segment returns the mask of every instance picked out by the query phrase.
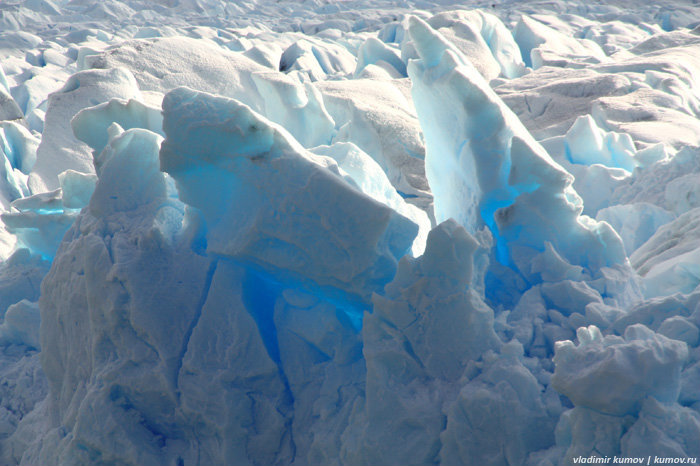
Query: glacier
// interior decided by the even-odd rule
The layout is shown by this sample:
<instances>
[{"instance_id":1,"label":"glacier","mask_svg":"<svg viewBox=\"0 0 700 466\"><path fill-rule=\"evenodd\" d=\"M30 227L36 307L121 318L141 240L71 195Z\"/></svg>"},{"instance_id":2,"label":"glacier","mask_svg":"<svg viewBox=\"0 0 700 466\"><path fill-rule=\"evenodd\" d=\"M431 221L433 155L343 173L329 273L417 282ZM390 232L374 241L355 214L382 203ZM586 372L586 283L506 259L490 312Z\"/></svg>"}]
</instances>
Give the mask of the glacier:
<instances>
[{"instance_id":1,"label":"glacier","mask_svg":"<svg viewBox=\"0 0 700 466\"><path fill-rule=\"evenodd\" d=\"M631 4L622 0L545 2L421 0L249 0L110 1L16 0L0 5L0 465L73 465L440 465L547 466L627 460L651 464L700 464L700 8L691 0Z\"/></svg>"}]
</instances>

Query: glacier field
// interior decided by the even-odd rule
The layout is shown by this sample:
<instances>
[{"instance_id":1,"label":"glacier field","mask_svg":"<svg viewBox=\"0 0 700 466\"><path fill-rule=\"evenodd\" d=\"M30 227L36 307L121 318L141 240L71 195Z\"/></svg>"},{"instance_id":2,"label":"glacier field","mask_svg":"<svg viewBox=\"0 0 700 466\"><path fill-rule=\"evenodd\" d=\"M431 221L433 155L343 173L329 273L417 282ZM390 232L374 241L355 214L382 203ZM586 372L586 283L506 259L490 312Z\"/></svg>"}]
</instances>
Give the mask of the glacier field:
<instances>
[{"instance_id":1,"label":"glacier field","mask_svg":"<svg viewBox=\"0 0 700 466\"><path fill-rule=\"evenodd\" d=\"M0 466L283 466L551 466L581 464L700 464L700 5L697 0L397 0L0 0Z\"/></svg>"}]
</instances>

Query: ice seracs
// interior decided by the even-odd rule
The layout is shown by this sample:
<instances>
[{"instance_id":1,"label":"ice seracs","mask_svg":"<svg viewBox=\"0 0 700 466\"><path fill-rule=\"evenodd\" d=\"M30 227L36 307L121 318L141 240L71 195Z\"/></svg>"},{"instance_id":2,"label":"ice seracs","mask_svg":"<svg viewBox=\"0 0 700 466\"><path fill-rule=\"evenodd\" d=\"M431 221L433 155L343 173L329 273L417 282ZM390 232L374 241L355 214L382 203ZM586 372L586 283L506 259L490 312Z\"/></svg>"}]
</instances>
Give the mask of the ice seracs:
<instances>
[{"instance_id":1,"label":"ice seracs","mask_svg":"<svg viewBox=\"0 0 700 466\"><path fill-rule=\"evenodd\" d=\"M110 138L108 128L114 123L118 124L122 129L140 128L147 129L153 132L162 134L162 115L158 108L152 107L137 99L125 100L116 98L95 106L90 106L79 111L71 120L71 128L76 138L88 144L98 156L107 145Z\"/></svg>"},{"instance_id":2,"label":"ice seracs","mask_svg":"<svg viewBox=\"0 0 700 466\"><path fill-rule=\"evenodd\" d=\"M631 173L638 164L634 157L636 150L630 136L626 134L606 133L599 128L590 115L578 117L566 135L566 153L572 163L585 165L600 164L608 167L624 169Z\"/></svg>"},{"instance_id":3,"label":"ice seracs","mask_svg":"<svg viewBox=\"0 0 700 466\"><path fill-rule=\"evenodd\" d=\"M642 324L628 326L623 336L602 336L598 328L592 326L578 329L579 346L565 340L558 343L554 360L556 368L552 381L553 386L572 400L575 407L562 415L557 428L557 445L564 450L563 461L569 462L578 455L588 456L592 454L626 456L639 456L658 451L673 457L691 456L700 450L695 441L689 440L700 428L700 417L694 410L680 406L677 402L681 387L681 371L689 355L687 344L654 332ZM663 434L659 431L660 426L671 428ZM614 383L610 377L620 377Z\"/></svg>"},{"instance_id":4,"label":"ice seracs","mask_svg":"<svg viewBox=\"0 0 700 466\"><path fill-rule=\"evenodd\" d=\"M638 248L631 257L631 262L643 278L648 296L657 296L666 294L671 290L684 293L691 293L700 283L700 270L698 270L696 257L700 254L700 244L698 244L698 217L700 209L696 208L681 215L671 222L667 223L659 228L648 241Z\"/></svg>"},{"instance_id":5,"label":"ice seracs","mask_svg":"<svg viewBox=\"0 0 700 466\"><path fill-rule=\"evenodd\" d=\"M637 413L646 397L651 396L662 402L675 402L679 395L681 370L688 355L688 349L684 342L669 339L650 330L639 323L626 328L623 338L615 336L603 337L597 327L580 328L577 332L579 347L567 340L557 343L554 361L556 368L552 380L553 386L561 393L565 395L577 406L584 406L608 414L620 415ZM610 380L611 374L616 374L617 380ZM603 375L607 378L604 384L600 379Z\"/></svg>"},{"instance_id":6,"label":"ice seracs","mask_svg":"<svg viewBox=\"0 0 700 466\"><path fill-rule=\"evenodd\" d=\"M364 195L346 182L332 159L318 157L306 151L282 128L262 118L240 102L180 88L167 94L163 104L165 140L161 148L161 168L175 179L182 200L200 210L207 223L207 247L212 253L252 261L266 268L272 267L310 278L322 286L333 286L367 299L370 290L393 275L397 260L408 251L418 231L417 225L389 208Z\"/></svg>"},{"instance_id":7,"label":"ice seracs","mask_svg":"<svg viewBox=\"0 0 700 466\"><path fill-rule=\"evenodd\" d=\"M539 68L546 65L565 66L571 62L596 63L607 61L607 57L599 45L592 41L568 36L524 14L514 28L513 36L519 47L525 64L533 68Z\"/></svg>"},{"instance_id":8,"label":"ice seracs","mask_svg":"<svg viewBox=\"0 0 700 466\"><path fill-rule=\"evenodd\" d=\"M521 51L513 36L499 18L482 10L457 10L436 14L427 21L430 26L436 29L455 45L465 56L470 57L470 60L488 82L501 75L506 78L513 78L521 76L526 73L525 65L521 59Z\"/></svg>"},{"instance_id":9,"label":"ice seracs","mask_svg":"<svg viewBox=\"0 0 700 466\"><path fill-rule=\"evenodd\" d=\"M345 81L329 81L315 84L322 94L324 104L335 123L337 129L332 139L332 143L350 142L356 145L374 159L385 173L392 185L405 199L429 212L432 199L425 175L425 148L421 135L421 129L410 96L410 83L406 80L384 80L356 79Z\"/></svg>"},{"instance_id":10,"label":"ice seracs","mask_svg":"<svg viewBox=\"0 0 700 466\"><path fill-rule=\"evenodd\" d=\"M501 344L493 329L493 312L484 302L480 293L483 285L484 266L487 262L488 236L482 237L483 245L453 220L448 220L431 231L425 254L417 259L404 258L400 263L395 279L387 285L384 295L375 295L373 313L365 315L362 333L367 372L365 403L361 419L355 420L360 438L359 451L349 457L350 462L406 462L410 464L421 464L429 461L437 452L448 406L455 396L454 389L470 361L480 358L485 351L499 349ZM414 382L421 379L427 382L419 385Z\"/></svg>"},{"instance_id":11,"label":"ice seracs","mask_svg":"<svg viewBox=\"0 0 700 466\"><path fill-rule=\"evenodd\" d=\"M461 53L422 20L412 16L409 21L409 35L421 59L410 63L408 69L413 84L412 93L426 141L426 173L434 195L436 221L453 218L473 233L486 225L493 232L497 261L517 271L526 280L537 281L530 268L531 260L544 250L546 241L569 263L582 266L594 276L599 268L625 264L626 258L621 241L609 225L581 216L582 200L571 187L574 178L557 164L533 138L513 113L489 87L484 79Z\"/></svg>"},{"instance_id":12,"label":"ice seracs","mask_svg":"<svg viewBox=\"0 0 700 466\"><path fill-rule=\"evenodd\" d=\"M0 7L0 463L10 465L60 464L447 465L567 465L579 456L700 458L700 287L698 216L700 201L698 13L690 0L643 2L462 2L458 11L446 1L254 1L184 0L177 2L16 0Z\"/></svg>"},{"instance_id":13,"label":"ice seracs","mask_svg":"<svg viewBox=\"0 0 700 466\"><path fill-rule=\"evenodd\" d=\"M281 73L274 72L241 54L232 52L203 41L179 36L129 41L114 48L90 57L90 67L95 68L125 67L132 72L142 91L164 93L178 86L185 86L238 99L277 123L284 125L304 146L309 147L329 143L332 135L334 124L324 107L317 92L312 87L304 85ZM112 96L126 98L127 96Z\"/></svg>"},{"instance_id":14,"label":"ice seracs","mask_svg":"<svg viewBox=\"0 0 700 466\"><path fill-rule=\"evenodd\" d=\"M312 149L313 153L333 158L341 169L355 182L361 191L376 200L390 207L400 214L413 221L419 228L411 250L411 254L416 257L423 254L428 233L431 229L431 222L427 213L404 199L391 184L385 173L374 159L353 144L340 142L329 146L319 146Z\"/></svg>"},{"instance_id":15,"label":"ice seracs","mask_svg":"<svg viewBox=\"0 0 700 466\"><path fill-rule=\"evenodd\" d=\"M88 70L77 73L70 78L63 87L50 96L41 141L37 150L37 158L27 182L31 191L37 193L59 188L58 174L68 169L89 173L94 171L90 148L74 137L70 123L71 119L83 108L96 105L115 97L128 99L141 96L135 77L125 68L111 68L107 70Z\"/></svg>"}]
</instances>

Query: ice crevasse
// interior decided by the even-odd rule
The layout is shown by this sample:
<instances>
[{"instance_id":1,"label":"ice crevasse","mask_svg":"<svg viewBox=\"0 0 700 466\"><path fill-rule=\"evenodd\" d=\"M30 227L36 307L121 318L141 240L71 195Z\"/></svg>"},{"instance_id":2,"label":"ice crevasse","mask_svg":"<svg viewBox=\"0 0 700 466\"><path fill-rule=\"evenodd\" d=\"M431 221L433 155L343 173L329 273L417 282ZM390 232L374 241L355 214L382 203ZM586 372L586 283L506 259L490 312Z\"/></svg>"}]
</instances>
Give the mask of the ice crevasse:
<instances>
[{"instance_id":1,"label":"ice crevasse","mask_svg":"<svg viewBox=\"0 0 700 466\"><path fill-rule=\"evenodd\" d=\"M181 86L165 93L161 114L142 102L134 79L127 70L85 72L77 77L117 76L125 92L77 114L71 123L81 161L92 150L95 176L38 165L61 190L13 201L19 230L50 209L60 223L72 223L53 256L52 243L24 234L27 247L53 261L39 292L28 290L39 306L23 301L9 308L0 329L0 338L34 345L46 377L48 394L3 442L2 458L18 464L299 464L482 464L487 465L566 464L578 455L640 455L655 451L678 457L699 455L700 414L689 406L700 404L697 292L646 302L619 235L609 224L583 215L583 201L573 188L573 177L550 157L465 56L426 21L411 16L405 33L417 55L406 67L416 112L425 140L425 169L434 201L435 226L425 211L407 203L373 157L351 142L332 142L328 112L314 87L304 86L310 102L303 115L316 120L323 134L304 145L283 124L287 115L271 101L243 103L236 92L226 97ZM243 72L260 89L280 87L300 97L302 86ZM389 55L381 44L371 42L361 49L366 64ZM0 266L0 273L12 278L9 261ZM516 45L507 42L508 58Z\"/></svg>"}]
</instances>

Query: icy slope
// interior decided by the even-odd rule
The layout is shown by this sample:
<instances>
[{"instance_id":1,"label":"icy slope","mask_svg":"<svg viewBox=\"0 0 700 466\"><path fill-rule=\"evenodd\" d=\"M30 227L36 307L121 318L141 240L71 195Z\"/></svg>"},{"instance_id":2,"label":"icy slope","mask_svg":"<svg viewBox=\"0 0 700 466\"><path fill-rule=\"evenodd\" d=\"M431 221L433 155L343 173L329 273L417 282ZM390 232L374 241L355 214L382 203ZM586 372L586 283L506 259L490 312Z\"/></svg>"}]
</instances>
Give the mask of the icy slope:
<instances>
[{"instance_id":1,"label":"icy slope","mask_svg":"<svg viewBox=\"0 0 700 466\"><path fill-rule=\"evenodd\" d=\"M571 465L591 457L665 458L697 465L700 457L700 189L700 81L699 8L691 2L518 2L254 0L107 1L19 0L0 5L0 461L9 465Z\"/></svg>"},{"instance_id":2,"label":"icy slope","mask_svg":"<svg viewBox=\"0 0 700 466\"><path fill-rule=\"evenodd\" d=\"M487 225L494 237L495 259L505 266L510 266L530 285L540 281L532 267L533 259L545 250L545 241L552 246L554 252L572 265L584 267L586 275L596 277L599 268L625 263L624 251L619 238L608 224L581 217L582 201L571 187L573 178L561 168L531 136L516 117L495 94L467 58L449 44L446 40L417 18L410 18L408 33L421 59L409 63L414 100L426 141L426 172L435 200L435 215L438 222L452 217L472 233Z\"/></svg>"}]
</instances>

